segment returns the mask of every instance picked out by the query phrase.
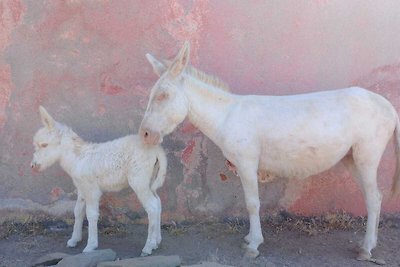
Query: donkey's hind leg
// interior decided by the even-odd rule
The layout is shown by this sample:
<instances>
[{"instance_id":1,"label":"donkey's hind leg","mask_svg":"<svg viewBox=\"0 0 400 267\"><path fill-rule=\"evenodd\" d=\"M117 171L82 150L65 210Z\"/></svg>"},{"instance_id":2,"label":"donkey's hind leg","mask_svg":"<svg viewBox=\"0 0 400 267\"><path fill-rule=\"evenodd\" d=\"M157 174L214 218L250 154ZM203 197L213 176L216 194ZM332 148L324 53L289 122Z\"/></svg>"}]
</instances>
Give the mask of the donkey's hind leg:
<instances>
[{"instance_id":1,"label":"donkey's hind leg","mask_svg":"<svg viewBox=\"0 0 400 267\"><path fill-rule=\"evenodd\" d=\"M382 197L377 184L377 172L380 160L384 150L384 145L379 146L370 142L368 145L361 146L360 144L353 149L353 159L352 161L348 159L344 161L347 166L352 173L358 180L364 194L368 215L366 233L357 259L362 260L367 260L371 259L371 250L375 248L377 243L378 230Z\"/></svg>"}]
</instances>

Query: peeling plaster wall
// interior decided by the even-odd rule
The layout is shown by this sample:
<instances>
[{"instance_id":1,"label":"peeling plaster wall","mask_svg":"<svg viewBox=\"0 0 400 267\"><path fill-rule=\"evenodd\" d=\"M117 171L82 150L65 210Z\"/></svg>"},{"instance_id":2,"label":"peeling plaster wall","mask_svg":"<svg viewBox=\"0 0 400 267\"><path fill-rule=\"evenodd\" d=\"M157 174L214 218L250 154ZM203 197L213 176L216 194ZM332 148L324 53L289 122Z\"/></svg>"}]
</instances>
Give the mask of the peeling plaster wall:
<instances>
[{"instance_id":1,"label":"peeling plaster wall","mask_svg":"<svg viewBox=\"0 0 400 267\"><path fill-rule=\"evenodd\" d=\"M385 96L400 110L400 2L395 0L383 1L282 1L138 0L132 1L86 0L47 1L1 0L0 8L0 212L6 217L8 211L44 211L54 215L60 215L71 209L75 194L71 180L57 165L40 174L32 174L29 165L33 151L32 136L41 125L38 113L39 104L45 106L56 119L70 126L86 141L101 142L136 132L144 112L149 90L157 78L145 58L145 53L150 52L159 57L169 58L175 54L185 40L190 40L192 47L191 61L193 65L226 81L237 94L272 94L281 95L332 89L357 85L362 86ZM169 164L165 186L159 191L163 204L163 218L169 220L199 219L205 217L246 216L243 194L239 179L227 171L220 150L186 120L175 132L164 139L164 146L168 152ZM338 164L332 169L304 181L283 179L260 185L263 215L282 209L299 214L310 215L343 210L358 215L366 214L361 192L342 165ZM144 218L144 212L135 195L128 189L120 193L103 195L102 214L122 222ZM400 212L400 201L387 201L395 162L393 144L389 144L379 170L379 181L384 197L383 212ZM220 173L227 175L228 179L220 179Z\"/></svg>"}]
</instances>

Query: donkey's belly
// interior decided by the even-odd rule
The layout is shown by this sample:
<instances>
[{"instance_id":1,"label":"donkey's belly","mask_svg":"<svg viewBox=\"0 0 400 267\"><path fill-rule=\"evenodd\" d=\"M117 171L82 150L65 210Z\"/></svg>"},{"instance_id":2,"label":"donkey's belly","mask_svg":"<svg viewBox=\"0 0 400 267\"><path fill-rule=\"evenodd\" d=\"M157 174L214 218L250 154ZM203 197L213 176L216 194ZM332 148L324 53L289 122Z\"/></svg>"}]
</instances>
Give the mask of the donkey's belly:
<instances>
[{"instance_id":1,"label":"donkey's belly","mask_svg":"<svg viewBox=\"0 0 400 267\"><path fill-rule=\"evenodd\" d=\"M263 152L260 161L259 170L265 170L279 177L294 178L304 178L324 171L332 167L342 159L348 152L351 146L348 144L343 144L335 147L327 146L311 146L300 149L281 150L279 151L268 150Z\"/></svg>"}]
</instances>

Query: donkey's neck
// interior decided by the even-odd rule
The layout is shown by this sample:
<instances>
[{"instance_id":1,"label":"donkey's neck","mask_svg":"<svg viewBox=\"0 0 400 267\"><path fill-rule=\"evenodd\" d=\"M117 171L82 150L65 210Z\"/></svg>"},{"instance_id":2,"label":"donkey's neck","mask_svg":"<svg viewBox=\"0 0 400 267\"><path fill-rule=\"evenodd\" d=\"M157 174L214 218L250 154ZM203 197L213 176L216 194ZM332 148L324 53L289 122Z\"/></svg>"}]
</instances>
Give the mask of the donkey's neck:
<instances>
[{"instance_id":1,"label":"donkey's neck","mask_svg":"<svg viewBox=\"0 0 400 267\"><path fill-rule=\"evenodd\" d=\"M184 80L185 94L189 102L189 108L188 117L191 122L209 138L215 143L218 144L220 135L219 133L225 119L235 102L235 96L225 91L205 83L189 75Z\"/></svg>"}]
</instances>

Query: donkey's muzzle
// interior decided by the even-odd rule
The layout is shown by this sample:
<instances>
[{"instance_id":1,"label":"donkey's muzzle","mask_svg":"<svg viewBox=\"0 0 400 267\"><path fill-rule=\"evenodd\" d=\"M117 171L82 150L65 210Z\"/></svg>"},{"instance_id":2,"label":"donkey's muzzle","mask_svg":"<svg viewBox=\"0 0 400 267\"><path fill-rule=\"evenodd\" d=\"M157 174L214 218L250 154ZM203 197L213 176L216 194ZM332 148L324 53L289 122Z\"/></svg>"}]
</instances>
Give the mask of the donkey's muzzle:
<instances>
[{"instance_id":1,"label":"donkey's muzzle","mask_svg":"<svg viewBox=\"0 0 400 267\"><path fill-rule=\"evenodd\" d=\"M160 137L160 133L151 131L150 129L146 128L141 128L140 131L140 135L145 144L151 145L155 145L159 144L161 139Z\"/></svg>"},{"instance_id":2,"label":"donkey's muzzle","mask_svg":"<svg viewBox=\"0 0 400 267\"><path fill-rule=\"evenodd\" d=\"M31 169L35 172L36 172L40 171L41 165L33 161L31 163Z\"/></svg>"}]
</instances>

